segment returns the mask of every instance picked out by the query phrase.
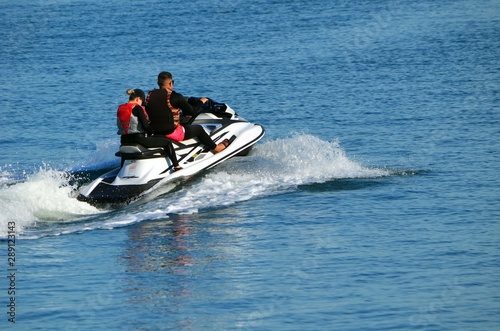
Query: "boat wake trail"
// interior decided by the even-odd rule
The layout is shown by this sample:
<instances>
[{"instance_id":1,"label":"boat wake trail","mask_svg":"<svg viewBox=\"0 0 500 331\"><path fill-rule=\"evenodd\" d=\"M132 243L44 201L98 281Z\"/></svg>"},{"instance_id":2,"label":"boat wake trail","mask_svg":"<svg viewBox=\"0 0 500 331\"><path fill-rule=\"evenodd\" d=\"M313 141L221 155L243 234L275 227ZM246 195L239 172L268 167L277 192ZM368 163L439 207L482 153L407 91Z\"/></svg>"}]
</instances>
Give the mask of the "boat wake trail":
<instances>
[{"instance_id":1,"label":"boat wake trail","mask_svg":"<svg viewBox=\"0 0 500 331\"><path fill-rule=\"evenodd\" d=\"M89 205L78 201L73 197L75 188L69 183L70 179L66 172L59 171L45 168L34 174L28 176L25 180L17 182L13 184L4 184L0 189L0 210L2 211L0 215L0 238L5 238L7 230L7 223L15 224L16 233L20 234L24 233L26 228L36 225L40 221L50 222L53 221L64 222L76 220L86 216L100 213L100 211Z\"/></svg>"},{"instance_id":2,"label":"boat wake trail","mask_svg":"<svg viewBox=\"0 0 500 331\"><path fill-rule=\"evenodd\" d=\"M258 197L296 190L299 185L321 183L337 179L356 178L375 178L392 175L390 171L365 167L349 159L338 142L326 142L312 135L298 135L292 138L273 140L256 146L250 157L244 158L235 158L221 165L196 182L183 188L164 199L157 199L151 202L155 209L160 211L163 215L171 213L196 213L201 209L225 206Z\"/></svg>"},{"instance_id":3,"label":"boat wake trail","mask_svg":"<svg viewBox=\"0 0 500 331\"><path fill-rule=\"evenodd\" d=\"M289 138L278 139L257 144L249 156L233 158L211 170L198 175L183 184L180 189L163 195L153 192L152 197L140 200L115 210L100 210L75 198L77 181L65 171L58 171L45 168L19 182L9 184L5 178L9 176L3 172L0 190L0 238L6 238L7 222L15 222L17 232L26 238L36 238L47 235L56 235L104 228L108 229L128 225L146 220L165 219L168 214L193 214L201 210L228 206L238 202L296 190L299 186L327 182L338 179L363 178L375 178L394 175L390 170L366 167L348 158L338 142L326 142L312 135L296 135ZM102 162L109 163L109 159Z\"/></svg>"}]
</instances>

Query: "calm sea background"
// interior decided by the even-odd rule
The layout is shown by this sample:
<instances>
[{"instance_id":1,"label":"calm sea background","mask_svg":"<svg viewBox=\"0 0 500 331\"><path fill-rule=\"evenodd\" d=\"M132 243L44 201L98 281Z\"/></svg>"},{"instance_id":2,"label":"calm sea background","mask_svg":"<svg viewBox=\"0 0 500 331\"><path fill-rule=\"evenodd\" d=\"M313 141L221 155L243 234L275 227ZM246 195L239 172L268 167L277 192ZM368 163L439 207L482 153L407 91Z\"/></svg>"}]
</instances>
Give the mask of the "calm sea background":
<instances>
[{"instance_id":1,"label":"calm sea background","mask_svg":"<svg viewBox=\"0 0 500 331\"><path fill-rule=\"evenodd\" d=\"M90 0L1 0L0 115L4 119L0 141L0 238L0 330L500 330L500 201L499 178L500 98L500 0L347 1L337 0L244 1L240 0L146 1ZM74 199L83 178L92 178L118 164L115 113L117 105L126 101L126 88L154 89L158 71L172 71L178 91L186 95L205 96L230 104L242 117L265 126L266 135L247 158L236 158L190 179L181 189L112 210L100 210ZM9 293L8 224L15 224L15 294ZM15 299L15 324L8 321L11 297Z\"/></svg>"}]
</instances>

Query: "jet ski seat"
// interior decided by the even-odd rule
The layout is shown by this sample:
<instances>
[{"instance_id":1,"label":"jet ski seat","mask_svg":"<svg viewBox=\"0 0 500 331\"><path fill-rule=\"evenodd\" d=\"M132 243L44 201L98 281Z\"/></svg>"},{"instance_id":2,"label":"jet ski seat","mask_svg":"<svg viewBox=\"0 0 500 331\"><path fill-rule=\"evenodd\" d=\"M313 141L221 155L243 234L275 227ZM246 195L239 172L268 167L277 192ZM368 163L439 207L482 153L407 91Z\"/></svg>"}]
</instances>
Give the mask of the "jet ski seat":
<instances>
[{"instance_id":1,"label":"jet ski seat","mask_svg":"<svg viewBox=\"0 0 500 331\"><path fill-rule=\"evenodd\" d=\"M153 148L147 148L139 144L121 144L119 151L115 155L124 159L146 159L166 156L167 154L164 149L159 147Z\"/></svg>"}]
</instances>

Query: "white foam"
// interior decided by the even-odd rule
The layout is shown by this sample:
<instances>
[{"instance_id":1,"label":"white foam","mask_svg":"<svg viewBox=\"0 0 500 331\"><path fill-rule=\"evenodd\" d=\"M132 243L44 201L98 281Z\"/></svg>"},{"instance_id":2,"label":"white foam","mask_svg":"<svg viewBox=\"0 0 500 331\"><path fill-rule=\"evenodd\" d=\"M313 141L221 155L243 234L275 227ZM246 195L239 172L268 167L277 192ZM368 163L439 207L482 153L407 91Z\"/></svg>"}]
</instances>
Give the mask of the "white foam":
<instances>
[{"instance_id":1,"label":"white foam","mask_svg":"<svg viewBox=\"0 0 500 331\"><path fill-rule=\"evenodd\" d=\"M11 179L11 175L8 171L4 170L0 167L0 188L1 188L7 185Z\"/></svg>"},{"instance_id":2,"label":"white foam","mask_svg":"<svg viewBox=\"0 0 500 331\"><path fill-rule=\"evenodd\" d=\"M38 221L70 221L86 215L98 213L100 211L86 203L81 202L75 199L74 194L74 187L69 184L69 179L66 173L59 171L47 169L40 169L40 171L27 177L25 181L5 187L0 190L0 228L0 237L5 237L7 230L7 224L14 221L17 234L21 234L25 228L33 225Z\"/></svg>"},{"instance_id":3,"label":"white foam","mask_svg":"<svg viewBox=\"0 0 500 331\"><path fill-rule=\"evenodd\" d=\"M8 221L16 222L16 230L22 232L24 228L32 226L41 221L46 225L51 224L49 229L42 230L36 227L30 228L26 237L33 238L44 235L55 235L99 229L109 229L125 226L147 220L168 218L167 214L186 214L197 213L200 209L214 208L295 189L298 185L320 183L342 178L371 178L391 175L388 170L368 168L348 158L338 141L328 142L311 135L297 134L293 137L258 143L248 157L240 157L234 158L205 173L202 177L184 184L180 190L158 196L151 194L154 198L144 199L115 211L101 211L87 204L76 200L75 188L69 184L69 178L65 172L47 169L42 169L22 182L0 187L0 237L5 237ZM108 141L104 143L90 159L98 164L109 161L109 153L114 154L117 144ZM87 164L93 165L86 159Z\"/></svg>"},{"instance_id":4,"label":"white foam","mask_svg":"<svg viewBox=\"0 0 500 331\"><path fill-rule=\"evenodd\" d=\"M255 146L251 156L244 158L235 158L221 165L207 174L198 182L168 196L168 203L161 198L150 203L157 209L161 210L165 213L178 213L183 214L196 213L199 209L230 205L240 201L244 201L257 197L276 194L281 192L295 189L297 185L319 183L335 179L352 178L371 178L385 176L391 174L386 170L367 168L349 159L337 141L327 142L311 135L297 135L291 138L274 140Z\"/></svg>"},{"instance_id":5,"label":"white foam","mask_svg":"<svg viewBox=\"0 0 500 331\"><path fill-rule=\"evenodd\" d=\"M363 166L349 159L340 145L338 141L328 142L322 140L315 136L314 135L297 135L291 138L285 139L279 139L268 142L259 147L256 155L264 160L257 166L266 173L272 176L275 180L293 185L323 182L329 180L341 178L351 178L378 177L388 175L388 171L377 169L371 169Z\"/></svg>"}]
</instances>

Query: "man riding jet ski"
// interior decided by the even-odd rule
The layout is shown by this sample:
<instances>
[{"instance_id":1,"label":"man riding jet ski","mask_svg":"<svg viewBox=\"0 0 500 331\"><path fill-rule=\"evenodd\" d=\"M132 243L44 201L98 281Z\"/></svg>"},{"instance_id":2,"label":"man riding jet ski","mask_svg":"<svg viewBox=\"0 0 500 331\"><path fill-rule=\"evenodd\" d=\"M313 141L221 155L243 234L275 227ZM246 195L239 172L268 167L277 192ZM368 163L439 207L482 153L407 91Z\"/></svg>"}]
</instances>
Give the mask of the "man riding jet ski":
<instances>
[{"instance_id":1,"label":"man riding jet ski","mask_svg":"<svg viewBox=\"0 0 500 331\"><path fill-rule=\"evenodd\" d=\"M174 81L171 72L163 71L159 73L157 81L159 88L151 90L146 97L146 107L145 109L151 120L150 124L156 135L163 135L167 138L177 142L190 139L195 137L205 145L217 153L223 150L228 145L228 141L223 141L216 144L203 129L200 125L186 124L181 124L181 113L185 116L194 116L202 106L208 102L208 98L187 98L174 90Z\"/></svg>"},{"instance_id":2,"label":"man riding jet ski","mask_svg":"<svg viewBox=\"0 0 500 331\"><path fill-rule=\"evenodd\" d=\"M117 156L121 157L121 166L101 176L81 189L78 199L96 205L115 203L127 203L149 193L167 183L171 183L182 177L193 175L205 169L209 169L234 156L247 155L254 144L264 136L265 130L261 125L248 122L227 105L209 100L201 107L199 112L185 121L189 125L199 125L216 145L224 142L225 148L218 152L206 146L196 137L181 141L171 141L179 166L176 170L168 151L161 147L148 148L138 143L122 143ZM191 102L197 101L191 98Z\"/></svg>"}]
</instances>

